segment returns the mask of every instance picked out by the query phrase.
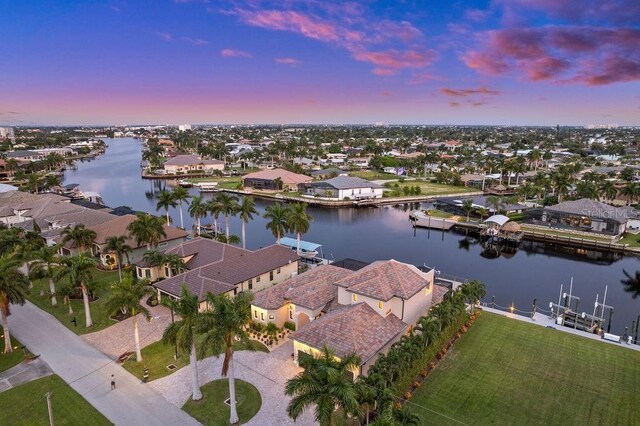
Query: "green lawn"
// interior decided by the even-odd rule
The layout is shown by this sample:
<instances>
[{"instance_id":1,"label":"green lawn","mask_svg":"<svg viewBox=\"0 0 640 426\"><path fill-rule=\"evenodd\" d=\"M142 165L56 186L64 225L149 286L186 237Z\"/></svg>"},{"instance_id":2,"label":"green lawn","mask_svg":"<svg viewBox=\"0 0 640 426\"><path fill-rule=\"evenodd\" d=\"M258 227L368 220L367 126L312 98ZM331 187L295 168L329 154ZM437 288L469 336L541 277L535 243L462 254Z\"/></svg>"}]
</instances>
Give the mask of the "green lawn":
<instances>
[{"instance_id":1,"label":"green lawn","mask_svg":"<svg viewBox=\"0 0 640 426\"><path fill-rule=\"evenodd\" d=\"M6 354L0 349L0 373L18 364L24 360L24 354L21 348L21 344L15 337L11 336L12 347L15 349L11 353ZM4 348L4 336L3 334L1 339L0 337L0 344L3 344L0 348Z\"/></svg>"},{"instance_id":2,"label":"green lawn","mask_svg":"<svg viewBox=\"0 0 640 426\"><path fill-rule=\"evenodd\" d=\"M421 424L456 424L428 410L432 410L468 424L573 424L577 425L626 424L640 424L640 411L638 407L638 395L640 391L640 352L620 347L484 312L466 334L461 337L416 392L408 405L413 412L421 417Z\"/></svg>"},{"instance_id":3,"label":"green lawn","mask_svg":"<svg viewBox=\"0 0 640 426\"><path fill-rule=\"evenodd\" d=\"M348 176L358 177L369 180L396 180L400 177L393 174L381 172L370 170L362 170L358 171L350 171Z\"/></svg>"},{"instance_id":4,"label":"green lawn","mask_svg":"<svg viewBox=\"0 0 640 426\"><path fill-rule=\"evenodd\" d=\"M421 180L409 180L402 182L393 182L389 184L393 187L385 187L385 192L389 192L395 189L395 184L398 184L399 189L401 190L405 187L412 187L419 186L421 189L421 195L429 195L460 194L479 191L475 188L471 188L462 186L457 186L434 183Z\"/></svg>"},{"instance_id":5,"label":"green lawn","mask_svg":"<svg viewBox=\"0 0 640 426\"><path fill-rule=\"evenodd\" d=\"M149 369L149 381L164 377L189 364L189 354L179 352L178 358L174 360L174 346L163 344L161 340L142 349L143 362L137 362L134 356L124 363L123 367L141 380L145 366ZM269 352L266 346L257 341L251 341L251 345L256 351ZM235 350L246 350L247 346L239 344L235 346ZM173 363L177 368L171 371L165 367ZM207 357L214 355L212 351L204 355ZM202 360L202 357L197 358Z\"/></svg>"},{"instance_id":6,"label":"green lawn","mask_svg":"<svg viewBox=\"0 0 640 426\"><path fill-rule=\"evenodd\" d=\"M90 424L94 426L111 424L108 420L59 377L54 375L23 384L0 394L0 425L48 425L49 421L45 396L47 392L52 391L52 407L54 420L56 425L75 425Z\"/></svg>"},{"instance_id":7,"label":"green lawn","mask_svg":"<svg viewBox=\"0 0 640 426\"><path fill-rule=\"evenodd\" d=\"M230 408L223 402L229 397L228 378L211 382L201 387L203 398L197 402L190 400L181 408L204 425L229 425ZM262 402L261 396L258 390L251 384L241 380L235 379L237 410L240 421L240 424L245 423L251 419L260 409Z\"/></svg>"},{"instance_id":8,"label":"green lawn","mask_svg":"<svg viewBox=\"0 0 640 426\"><path fill-rule=\"evenodd\" d=\"M39 280L34 281L34 286L28 298L34 304L53 315L63 324L78 335L101 330L116 323L110 319L104 308L104 303L109 293L109 286L118 279L117 271L102 271L95 268L93 275L97 289L94 293L100 298L90 305L92 318L94 325L89 328L85 328L85 318L83 301L80 299L71 301L71 303L74 313L69 315L69 306L63 304L63 298L58 296L58 306L52 307L50 296L40 296L40 289L43 284L48 291L48 282L43 282ZM77 321L77 327L70 321L75 317Z\"/></svg>"},{"instance_id":9,"label":"green lawn","mask_svg":"<svg viewBox=\"0 0 640 426\"><path fill-rule=\"evenodd\" d=\"M441 210L433 209L428 209L430 210L426 210L430 213L429 215L433 217L442 218L449 218L453 216L453 215L447 212Z\"/></svg>"},{"instance_id":10,"label":"green lawn","mask_svg":"<svg viewBox=\"0 0 640 426\"><path fill-rule=\"evenodd\" d=\"M640 235L634 234L626 234L623 238L618 241L619 244L626 244L631 247L640 247Z\"/></svg>"},{"instance_id":11,"label":"green lawn","mask_svg":"<svg viewBox=\"0 0 640 426\"><path fill-rule=\"evenodd\" d=\"M523 231L534 232L537 234L547 234L551 236L569 237L573 239L581 239L606 243L612 242L611 238L605 238L595 235L587 235L583 234L573 233L569 231L563 231L551 229L543 229L532 227L530 227L525 224L521 224L521 228Z\"/></svg>"}]
</instances>

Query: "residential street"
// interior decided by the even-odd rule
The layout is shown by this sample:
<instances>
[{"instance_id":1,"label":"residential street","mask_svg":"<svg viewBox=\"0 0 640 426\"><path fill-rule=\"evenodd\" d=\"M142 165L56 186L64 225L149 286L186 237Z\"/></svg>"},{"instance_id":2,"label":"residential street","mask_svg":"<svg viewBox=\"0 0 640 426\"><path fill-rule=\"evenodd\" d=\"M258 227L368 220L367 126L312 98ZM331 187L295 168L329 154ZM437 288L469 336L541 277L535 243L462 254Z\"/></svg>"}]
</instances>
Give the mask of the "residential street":
<instances>
[{"instance_id":1,"label":"residential street","mask_svg":"<svg viewBox=\"0 0 640 426\"><path fill-rule=\"evenodd\" d=\"M137 379L84 340L70 331L49 314L28 302L23 306L12 306L12 314L9 320L12 333L35 354L39 354L55 373L68 383L90 403L116 425L195 425L199 423ZM116 390L110 391L110 376L115 374Z\"/></svg>"}]
</instances>

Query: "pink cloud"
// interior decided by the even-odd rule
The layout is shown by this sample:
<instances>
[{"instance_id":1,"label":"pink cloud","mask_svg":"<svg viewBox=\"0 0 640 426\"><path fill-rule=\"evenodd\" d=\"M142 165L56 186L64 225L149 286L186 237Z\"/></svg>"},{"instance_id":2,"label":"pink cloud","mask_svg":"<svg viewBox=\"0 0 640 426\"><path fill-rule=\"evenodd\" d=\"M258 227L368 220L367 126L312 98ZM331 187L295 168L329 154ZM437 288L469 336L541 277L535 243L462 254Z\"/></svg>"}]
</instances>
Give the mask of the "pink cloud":
<instances>
[{"instance_id":1,"label":"pink cloud","mask_svg":"<svg viewBox=\"0 0 640 426\"><path fill-rule=\"evenodd\" d=\"M629 24L636 25L640 20L640 3L636 0L502 0L502 3L509 8L521 8L539 11L545 13L548 17L563 20L572 23L599 22L603 22L615 24Z\"/></svg>"},{"instance_id":2,"label":"pink cloud","mask_svg":"<svg viewBox=\"0 0 640 426\"><path fill-rule=\"evenodd\" d=\"M155 32L156 36L157 36L166 41L173 41L173 37L171 33L158 31L159 32Z\"/></svg>"},{"instance_id":3,"label":"pink cloud","mask_svg":"<svg viewBox=\"0 0 640 426\"><path fill-rule=\"evenodd\" d=\"M423 36L422 32L411 23L407 21L399 21L399 22L387 20L384 20L378 23L374 23L372 27L375 31L375 35L381 39L387 39L391 40L396 39L401 40L407 43L413 41Z\"/></svg>"},{"instance_id":4,"label":"pink cloud","mask_svg":"<svg viewBox=\"0 0 640 426\"><path fill-rule=\"evenodd\" d=\"M273 30L289 31L296 32L313 39L327 41L336 41L340 39L336 27L329 22L316 19L301 13L293 11L264 10L258 11L238 10L237 12L242 21L250 25Z\"/></svg>"},{"instance_id":5,"label":"pink cloud","mask_svg":"<svg viewBox=\"0 0 640 426\"><path fill-rule=\"evenodd\" d=\"M502 92L492 89L485 87L480 87L475 89L458 89L444 88L440 89L440 92L448 96L459 97L464 97L468 96L481 94L482 95L498 95Z\"/></svg>"},{"instance_id":6,"label":"pink cloud","mask_svg":"<svg viewBox=\"0 0 640 426\"><path fill-rule=\"evenodd\" d=\"M455 108L462 106L460 102L452 101L450 103L449 101L449 106Z\"/></svg>"},{"instance_id":7,"label":"pink cloud","mask_svg":"<svg viewBox=\"0 0 640 426\"><path fill-rule=\"evenodd\" d=\"M276 63L288 65L297 65L303 62L299 60L294 58L284 57L280 57L282 58L273 58Z\"/></svg>"},{"instance_id":8,"label":"pink cloud","mask_svg":"<svg viewBox=\"0 0 640 426\"><path fill-rule=\"evenodd\" d=\"M232 57L249 58L253 56L249 53L241 50L226 48L220 51L221 56L226 57Z\"/></svg>"},{"instance_id":9,"label":"pink cloud","mask_svg":"<svg viewBox=\"0 0 640 426\"><path fill-rule=\"evenodd\" d=\"M206 45L210 43L206 40L198 38L183 37L183 40L191 44L196 45Z\"/></svg>"},{"instance_id":10,"label":"pink cloud","mask_svg":"<svg viewBox=\"0 0 640 426\"><path fill-rule=\"evenodd\" d=\"M379 67L390 69L423 68L429 65L436 57L435 51L429 50L413 50L399 51L394 49L385 51L359 51L354 53L354 58L359 61L365 62L369 62Z\"/></svg>"},{"instance_id":11,"label":"pink cloud","mask_svg":"<svg viewBox=\"0 0 640 426\"><path fill-rule=\"evenodd\" d=\"M379 76L389 76L397 74L397 70L386 68L374 68L372 71L373 74Z\"/></svg>"},{"instance_id":12,"label":"pink cloud","mask_svg":"<svg viewBox=\"0 0 640 426\"><path fill-rule=\"evenodd\" d=\"M514 28L492 31L482 34L479 48L467 52L463 57L463 61L471 68L483 74L494 75L515 72L532 81L552 81L558 83L580 83L590 85L602 85L629 81L640 80L640 56L637 52L637 46L640 46L640 30L621 28L565 27L551 26L543 28Z\"/></svg>"},{"instance_id":13,"label":"pink cloud","mask_svg":"<svg viewBox=\"0 0 640 426\"><path fill-rule=\"evenodd\" d=\"M487 10L475 9L469 9L465 11L464 16L467 20L475 22L481 22L485 20L491 13L491 12Z\"/></svg>"}]
</instances>

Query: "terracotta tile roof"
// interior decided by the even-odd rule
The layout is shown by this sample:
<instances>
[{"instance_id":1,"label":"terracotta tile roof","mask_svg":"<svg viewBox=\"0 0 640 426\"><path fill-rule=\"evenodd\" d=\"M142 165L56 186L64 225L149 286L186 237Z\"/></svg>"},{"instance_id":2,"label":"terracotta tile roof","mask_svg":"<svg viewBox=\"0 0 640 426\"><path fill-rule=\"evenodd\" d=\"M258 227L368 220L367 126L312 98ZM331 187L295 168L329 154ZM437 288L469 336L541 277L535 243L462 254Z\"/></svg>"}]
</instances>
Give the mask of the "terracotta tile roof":
<instances>
[{"instance_id":1,"label":"terracotta tile roof","mask_svg":"<svg viewBox=\"0 0 640 426\"><path fill-rule=\"evenodd\" d=\"M323 307L337 297L337 289L334 284L335 281L346 276L352 272L346 269L330 265L325 265L310 270L285 281L256 293L252 304L264 309L277 309L283 306L289 301L297 305L313 310Z\"/></svg>"},{"instance_id":2,"label":"terracotta tile roof","mask_svg":"<svg viewBox=\"0 0 640 426\"><path fill-rule=\"evenodd\" d=\"M252 179L275 180L276 178L280 178L284 184L297 184L310 182L313 180L312 177L300 174L294 173L283 169L275 168L277 169L264 170L248 174L243 176L243 179Z\"/></svg>"},{"instance_id":3,"label":"terracotta tile roof","mask_svg":"<svg viewBox=\"0 0 640 426\"><path fill-rule=\"evenodd\" d=\"M433 287L432 300L431 306L434 306L442 302L446 293L450 290L449 289L443 286L439 285L434 285Z\"/></svg>"},{"instance_id":4,"label":"terracotta tile roof","mask_svg":"<svg viewBox=\"0 0 640 426\"><path fill-rule=\"evenodd\" d=\"M199 301L205 300L208 293L216 295L233 291L237 286L222 282L217 281L202 274L201 268L184 273L165 280L160 281L154 284L155 287L167 293L178 297L181 293L183 285L186 285L190 292L197 295Z\"/></svg>"},{"instance_id":5,"label":"terracotta tile roof","mask_svg":"<svg viewBox=\"0 0 640 426\"><path fill-rule=\"evenodd\" d=\"M351 292L374 298L383 301L387 301L394 297L399 297L405 300L409 299L418 292L426 287L429 283L426 275L414 266L391 259L386 261L377 261L336 282L336 285L347 288Z\"/></svg>"},{"instance_id":6,"label":"terracotta tile roof","mask_svg":"<svg viewBox=\"0 0 640 426\"><path fill-rule=\"evenodd\" d=\"M242 249L234 246L202 238L196 238L166 252L186 257L196 255L186 264L190 271L164 280L153 285L168 292L175 291L174 295L179 296L182 282L188 278L190 283L201 285L213 286L211 291L215 294L214 289L224 289L220 293L228 290L243 282L289 264L298 260L299 256L291 250L283 246L273 245L254 251Z\"/></svg>"},{"instance_id":7,"label":"terracotta tile roof","mask_svg":"<svg viewBox=\"0 0 640 426\"><path fill-rule=\"evenodd\" d=\"M397 338L408 329L408 325L392 314L385 317L378 314L367 303L360 303L339 308L309 323L292 335L292 339L317 349L322 349L325 345L336 352L336 356L341 357L351 353L358 354L363 364L380 351L386 345Z\"/></svg>"},{"instance_id":8,"label":"terracotta tile roof","mask_svg":"<svg viewBox=\"0 0 640 426\"><path fill-rule=\"evenodd\" d=\"M126 215L122 216L114 216L113 220L89 227L96 232L95 244L105 244L107 237L124 235L127 237L126 242L129 245L134 249L138 247L135 240L129 236L129 232L127 228L129 224L136 220L136 215ZM164 225L163 227L167 237L162 238L161 242L184 238L188 235L185 231L175 227Z\"/></svg>"}]
</instances>

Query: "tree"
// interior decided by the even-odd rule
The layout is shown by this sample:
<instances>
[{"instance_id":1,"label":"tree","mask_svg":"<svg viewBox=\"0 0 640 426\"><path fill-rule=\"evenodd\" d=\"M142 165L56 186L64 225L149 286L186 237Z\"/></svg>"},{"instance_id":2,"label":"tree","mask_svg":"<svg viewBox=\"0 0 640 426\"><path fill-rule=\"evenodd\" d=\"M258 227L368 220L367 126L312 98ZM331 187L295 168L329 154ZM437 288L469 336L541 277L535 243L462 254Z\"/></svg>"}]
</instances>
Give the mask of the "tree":
<instances>
[{"instance_id":1,"label":"tree","mask_svg":"<svg viewBox=\"0 0 640 426\"><path fill-rule=\"evenodd\" d=\"M81 254L87 253L87 246L91 245L97 236L95 231L91 229L86 228L84 224L78 224L73 227L68 226L63 230L61 234L63 238L62 243L63 246L70 242L79 249Z\"/></svg>"},{"instance_id":2,"label":"tree","mask_svg":"<svg viewBox=\"0 0 640 426\"><path fill-rule=\"evenodd\" d=\"M128 245L126 243L126 237L123 235L119 236L111 236L106 239L105 243L105 250L107 253L111 253L115 254L117 267L118 271L119 281L122 282L122 265L123 255L126 255L128 259L128 254L133 249Z\"/></svg>"},{"instance_id":3,"label":"tree","mask_svg":"<svg viewBox=\"0 0 640 426\"><path fill-rule=\"evenodd\" d=\"M252 197L244 196L242 201L237 210L239 214L241 221L242 226L241 230L242 234L242 244L243 248L246 248L246 233L245 229L248 222L253 219L253 215L258 213L255 207L255 202Z\"/></svg>"},{"instance_id":4,"label":"tree","mask_svg":"<svg viewBox=\"0 0 640 426\"><path fill-rule=\"evenodd\" d=\"M225 218L225 235L228 242L229 239L229 215L235 215L239 206L237 198L235 196L231 196L225 193L220 193L217 198L217 202L219 203L221 212Z\"/></svg>"},{"instance_id":5,"label":"tree","mask_svg":"<svg viewBox=\"0 0 640 426\"><path fill-rule=\"evenodd\" d=\"M211 214L213 218L214 232L214 236L217 237L218 235L218 220L219 216L222 212L222 206L219 201L217 197L215 197L206 202L206 207L207 211Z\"/></svg>"},{"instance_id":6,"label":"tree","mask_svg":"<svg viewBox=\"0 0 640 426\"><path fill-rule=\"evenodd\" d=\"M41 247L38 251L34 253L34 260L32 266L32 273L35 277L48 280L52 307L57 305L56 287L54 278L60 265L60 258L58 255L58 246L56 245L51 247L45 246Z\"/></svg>"},{"instance_id":7,"label":"tree","mask_svg":"<svg viewBox=\"0 0 640 426\"><path fill-rule=\"evenodd\" d=\"M640 271L636 271L632 277L626 270L623 270L626 279L621 280L621 282L624 286L624 290L627 292L632 293L632 298L635 299L640 295Z\"/></svg>"},{"instance_id":8,"label":"tree","mask_svg":"<svg viewBox=\"0 0 640 426\"><path fill-rule=\"evenodd\" d=\"M309 230L311 222L313 221L313 217L306 212L307 204L303 203L294 203L289 206L287 214L287 228L296 234L297 238L297 253L300 254L300 247L301 235L305 234Z\"/></svg>"},{"instance_id":9,"label":"tree","mask_svg":"<svg viewBox=\"0 0 640 426\"><path fill-rule=\"evenodd\" d=\"M617 195L617 189L614 182L610 180L604 180L600 185L598 189L601 196L606 200L613 201Z\"/></svg>"},{"instance_id":10,"label":"tree","mask_svg":"<svg viewBox=\"0 0 640 426\"><path fill-rule=\"evenodd\" d=\"M233 358L234 351L232 346L237 342L248 344L249 340L248 335L244 328L251 318L250 310L252 297L250 293L243 292L232 298L224 294L217 295L207 294L207 302L211 309L203 314L197 325L196 332L203 335L202 345L199 350L203 356L209 348L213 353L219 354L224 351L224 357L221 374L223 377L228 376L229 380L230 406L230 424L237 423L239 419L237 414L235 388L235 374Z\"/></svg>"},{"instance_id":11,"label":"tree","mask_svg":"<svg viewBox=\"0 0 640 426\"><path fill-rule=\"evenodd\" d=\"M136 214L136 219L127 226L130 236L136 241L137 247L146 244L148 250L159 243L161 239L166 237L166 233L164 229L164 224L162 218L145 213L140 212Z\"/></svg>"},{"instance_id":12,"label":"tree","mask_svg":"<svg viewBox=\"0 0 640 426\"><path fill-rule=\"evenodd\" d=\"M4 353L10 353L13 349L11 344L11 340L8 319L11 314L10 308L10 304L24 304L28 290L29 282L25 274L19 271L20 261L8 255L2 255L0 258L0 313L4 336Z\"/></svg>"},{"instance_id":13,"label":"tree","mask_svg":"<svg viewBox=\"0 0 640 426\"><path fill-rule=\"evenodd\" d=\"M287 214L288 210L280 203L275 203L266 207L263 217L270 220L266 225L266 229L270 230L275 238L278 245L280 239L285 233L288 229Z\"/></svg>"},{"instance_id":14,"label":"tree","mask_svg":"<svg viewBox=\"0 0 640 426\"><path fill-rule=\"evenodd\" d=\"M184 230L183 213L183 202L191 198L191 196L187 190L180 186L178 186L173 189L172 195L173 199L178 202L179 206L180 222L180 227Z\"/></svg>"},{"instance_id":15,"label":"tree","mask_svg":"<svg viewBox=\"0 0 640 426\"><path fill-rule=\"evenodd\" d=\"M316 358L305 353L299 353L299 365L305 369L286 383L285 394L292 397L287 408L288 415L295 421L308 406L315 405L315 419L322 425L330 425L333 413L337 409L342 409L346 415L361 416L361 409L358 399L358 386L350 377L360 366L360 360L358 356L351 354L345 356L338 360L334 352L325 346L322 350L320 356Z\"/></svg>"},{"instance_id":16,"label":"tree","mask_svg":"<svg viewBox=\"0 0 640 426\"><path fill-rule=\"evenodd\" d=\"M166 221L167 226L171 225L170 224L169 208L173 207L174 209L178 204L174 197L174 194L166 190L161 190L156 196L157 202L156 206L156 210L165 209Z\"/></svg>"},{"instance_id":17,"label":"tree","mask_svg":"<svg viewBox=\"0 0 640 426\"><path fill-rule=\"evenodd\" d=\"M91 271L96 266L96 260L82 252L80 255L73 257L63 257L61 260L61 267L57 272L54 279L59 280L64 277L68 278L71 287L75 289L80 289L82 294L85 312L85 324L87 328L91 327L93 324L90 311L89 290L93 278Z\"/></svg>"},{"instance_id":18,"label":"tree","mask_svg":"<svg viewBox=\"0 0 640 426\"><path fill-rule=\"evenodd\" d=\"M474 209L473 200L471 199L467 199L462 202L462 209L465 211L466 215L466 221L469 222L469 218L470 214Z\"/></svg>"},{"instance_id":19,"label":"tree","mask_svg":"<svg viewBox=\"0 0 640 426\"><path fill-rule=\"evenodd\" d=\"M176 300L164 298L161 302L181 318L181 319L170 324L164 332L162 338L163 343L169 343L176 346L180 350L190 353L190 363L192 379L192 399L196 401L202 398L198 377L195 337L195 333L196 325L200 317L199 308L198 296L190 293L185 285L183 286L180 298Z\"/></svg>"},{"instance_id":20,"label":"tree","mask_svg":"<svg viewBox=\"0 0 640 426\"><path fill-rule=\"evenodd\" d=\"M622 188L621 192L624 196L628 197L627 205L632 205L640 196L640 184L633 182L629 182Z\"/></svg>"},{"instance_id":21,"label":"tree","mask_svg":"<svg viewBox=\"0 0 640 426\"><path fill-rule=\"evenodd\" d=\"M201 218L205 217L207 213L207 204L203 200L203 196L193 196L189 205L188 212L195 222L196 233L199 237L201 233Z\"/></svg>"},{"instance_id":22,"label":"tree","mask_svg":"<svg viewBox=\"0 0 640 426\"><path fill-rule=\"evenodd\" d=\"M137 316L140 312L148 321L151 317L149 310L144 305L141 300L154 294L154 290L149 284L147 280L134 280L132 273L127 273L123 280L119 281L111 286L111 293L105 304L105 309L112 315L119 311L125 314L129 313L133 317L134 335L136 358L136 362L142 362L142 357L140 345L138 320Z\"/></svg>"}]
</instances>

